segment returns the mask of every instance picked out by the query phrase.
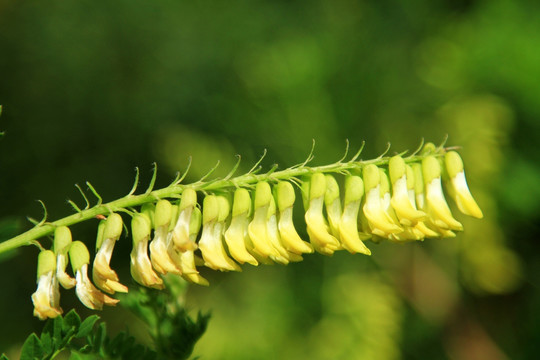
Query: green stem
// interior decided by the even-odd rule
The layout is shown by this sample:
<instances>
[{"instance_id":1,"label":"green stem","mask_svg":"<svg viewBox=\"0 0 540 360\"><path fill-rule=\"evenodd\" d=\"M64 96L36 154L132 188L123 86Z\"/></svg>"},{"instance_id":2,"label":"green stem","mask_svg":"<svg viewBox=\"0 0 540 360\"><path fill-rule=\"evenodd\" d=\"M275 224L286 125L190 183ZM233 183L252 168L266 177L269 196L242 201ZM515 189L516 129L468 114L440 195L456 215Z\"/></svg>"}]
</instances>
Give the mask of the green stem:
<instances>
[{"instance_id":1,"label":"green stem","mask_svg":"<svg viewBox=\"0 0 540 360\"><path fill-rule=\"evenodd\" d=\"M134 195L129 195L119 199L87 209L53 222L48 222L37 226L11 239L0 243L0 254L20 247L34 244L36 239L52 234L57 226L70 226L94 218L99 215L107 215L114 212L156 201L160 199L178 197L187 186L199 191L215 191L230 188L250 186L260 181L267 181L286 180L319 172L328 173L336 173L354 170L359 171L364 167L370 164L374 164L379 166L388 164L390 157L380 157L372 160L362 161L338 162L333 164L315 167L301 166L263 174L248 173L231 179L226 178L213 180L206 182L201 181L188 185L172 185L162 189L152 191L146 194ZM413 155L403 159L408 163L420 161L428 155ZM441 154L430 154L437 156Z\"/></svg>"}]
</instances>

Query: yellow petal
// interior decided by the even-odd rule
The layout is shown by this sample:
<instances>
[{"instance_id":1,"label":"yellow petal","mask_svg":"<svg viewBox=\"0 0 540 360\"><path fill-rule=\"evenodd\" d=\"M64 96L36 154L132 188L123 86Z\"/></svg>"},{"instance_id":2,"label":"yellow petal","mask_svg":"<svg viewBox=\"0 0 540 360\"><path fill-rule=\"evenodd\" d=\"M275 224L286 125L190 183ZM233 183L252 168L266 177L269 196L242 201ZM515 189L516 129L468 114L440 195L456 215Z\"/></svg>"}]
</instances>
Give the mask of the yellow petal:
<instances>
[{"instance_id":1,"label":"yellow petal","mask_svg":"<svg viewBox=\"0 0 540 360\"><path fill-rule=\"evenodd\" d=\"M441 181L440 177L437 177L427 184L426 189L426 203L428 211L427 212L430 218L430 221L434 223L434 225L443 229L456 230L463 230L463 225L454 219L442 192Z\"/></svg>"},{"instance_id":2,"label":"yellow petal","mask_svg":"<svg viewBox=\"0 0 540 360\"><path fill-rule=\"evenodd\" d=\"M309 207L305 215L305 219L307 226L307 231L310 238L310 241L316 251L320 252L326 255L331 255L335 251L341 248L339 241L335 237L330 234L328 225L327 225L322 213L323 203L323 197L317 197L319 198L314 198L309 201Z\"/></svg>"},{"instance_id":3,"label":"yellow petal","mask_svg":"<svg viewBox=\"0 0 540 360\"><path fill-rule=\"evenodd\" d=\"M313 253L313 247L308 243L302 240L295 229L292 217L293 215L293 207L288 207L281 212L279 217L278 228L280 233L281 239L285 247L288 251L293 252L298 254L307 253Z\"/></svg>"},{"instance_id":4,"label":"yellow petal","mask_svg":"<svg viewBox=\"0 0 540 360\"><path fill-rule=\"evenodd\" d=\"M371 251L360 239L358 231L358 214L360 206L360 199L349 203L345 205L339 226L340 237L343 247L348 251L352 253L360 253L368 255L371 255Z\"/></svg>"},{"instance_id":5,"label":"yellow petal","mask_svg":"<svg viewBox=\"0 0 540 360\"><path fill-rule=\"evenodd\" d=\"M225 240L231 255L235 260L242 264L246 262L257 267L258 263L257 260L246 250L246 238L248 235L248 230L249 220L246 213L245 213L232 217L230 225L225 233Z\"/></svg>"},{"instance_id":6,"label":"yellow petal","mask_svg":"<svg viewBox=\"0 0 540 360\"><path fill-rule=\"evenodd\" d=\"M130 269L133 279L138 283L144 286L159 289L163 289L164 287L162 279L155 273L147 253L147 240L139 240L130 255L131 263Z\"/></svg>"}]
</instances>

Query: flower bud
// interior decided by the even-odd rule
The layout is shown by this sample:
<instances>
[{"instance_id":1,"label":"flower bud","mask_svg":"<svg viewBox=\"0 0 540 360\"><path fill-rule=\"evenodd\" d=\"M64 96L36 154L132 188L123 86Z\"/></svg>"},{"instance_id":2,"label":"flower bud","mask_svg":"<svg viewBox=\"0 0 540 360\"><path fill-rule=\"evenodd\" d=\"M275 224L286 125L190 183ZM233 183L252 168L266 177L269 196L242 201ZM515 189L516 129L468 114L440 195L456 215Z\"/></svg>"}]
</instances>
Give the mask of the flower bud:
<instances>
[{"instance_id":1,"label":"flower bud","mask_svg":"<svg viewBox=\"0 0 540 360\"><path fill-rule=\"evenodd\" d=\"M142 205L140 213L146 215L150 223L152 229L155 228L154 222L155 210L155 205L152 203L147 203L143 205Z\"/></svg>"},{"instance_id":2,"label":"flower bud","mask_svg":"<svg viewBox=\"0 0 540 360\"><path fill-rule=\"evenodd\" d=\"M135 214L132 220L131 224L133 243L133 247L130 256L130 271L133 278L136 282L144 286L159 289L163 289L163 282L159 276L154 271L150 260L148 256L148 242L151 232L151 225L147 215L142 213L140 214Z\"/></svg>"},{"instance_id":3,"label":"flower bud","mask_svg":"<svg viewBox=\"0 0 540 360\"><path fill-rule=\"evenodd\" d=\"M34 316L38 317L40 320L44 320L48 318L54 318L61 314L62 310L59 305L59 301L60 295L58 287L58 283L55 276L56 270L56 258L54 253L49 250L44 250L38 255L37 278L38 288L32 295L32 301L34 305Z\"/></svg>"},{"instance_id":4,"label":"flower bud","mask_svg":"<svg viewBox=\"0 0 540 360\"><path fill-rule=\"evenodd\" d=\"M267 258L271 256L277 258L280 256L279 252L273 247L268 237L268 231L267 227L268 213L270 202L273 201L272 193L269 185L267 182L261 181L256 185L254 204L254 216L248 227L248 234L253 246L253 251L263 258Z\"/></svg>"},{"instance_id":5,"label":"flower bud","mask_svg":"<svg viewBox=\"0 0 540 360\"><path fill-rule=\"evenodd\" d=\"M249 214L251 205L251 201L249 193L246 189L238 188L235 192L233 206L231 223L225 233L225 239L230 253L233 258L241 264L246 263L247 262L255 266L259 265L257 261L248 251L245 244L249 241L248 236Z\"/></svg>"},{"instance_id":6,"label":"flower bud","mask_svg":"<svg viewBox=\"0 0 540 360\"><path fill-rule=\"evenodd\" d=\"M47 273L56 271L56 257L51 250L45 250L40 252L38 256L37 277L39 280L39 277Z\"/></svg>"}]
</instances>

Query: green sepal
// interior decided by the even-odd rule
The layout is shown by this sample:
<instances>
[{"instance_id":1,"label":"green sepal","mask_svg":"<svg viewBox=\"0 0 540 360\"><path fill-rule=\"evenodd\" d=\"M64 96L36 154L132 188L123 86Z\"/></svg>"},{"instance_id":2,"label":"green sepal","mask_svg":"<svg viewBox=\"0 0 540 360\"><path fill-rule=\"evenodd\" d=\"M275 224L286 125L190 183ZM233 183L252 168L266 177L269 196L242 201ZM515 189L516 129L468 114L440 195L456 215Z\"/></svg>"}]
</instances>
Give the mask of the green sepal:
<instances>
[{"instance_id":1,"label":"green sepal","mask_svg":"<svg viewBox=\"0 0 540 360\"><path fill-rule=\"evenodd\" d=\"M141 241L147 240L150 236L151 230L151 225L147 215L141 213L133 216L131 224L131 230L132 234L133 244L135 246Z\"/></svg>"},{"instance_id":2,"label":"green sepal","mask_svg":"<svg viewBox=\"0 0 540 360\"><path fill-rule=\"evenodd\" d=\"M217 222L224 222L228 217L230 213L230 205L228 199L224 196L219 195L221 196L217 196L218 206L219 209Z\"/></svg>"},{"instance_id":3,"label":"green sepal","mask_svg":"<svg viewBox=\"0 0 540 360\"><path fill-rule=\"evenodd\" d=\"M293 186L290 182L282 181L277 184L276 188L276 192L277 204L280 212L284 211L284 210L293 206L295 201L295 194Z\"/></svg>"},{"instance_id":4,"label":"green sepal","mask_svg":"<svg viewBox=\"0 0 540 360\"><path fill-rule=\"evenodd\" d=\"M310 189L309 198L310 200L324 196L327 188L325 175L322 173L315 173L311 176L310 183Z\"/></svg>"},{"instance_id":5,"label":"green sepal","mask_svg":"<svg viewBox=\"0 0 540 360\"><path fill-rule=\"evenodd\" d=\"M414 176L414 189L416 194L423 194L424 192L424 184L422 166L417 163L412 164L412 168Z\"/></svg>"},{"instance_id":6,"label":"green sepal","mask_svg":"<svg viewBox=\"0 0 540 360\"><path fill-rule=\"evenodd\" d=\"M357 176L347 176L345 180L345 191L344 204L346 205L352 202L361 200L364 194L364 183L361 177Z\"/></svg>"},{"instance_id":7,"label":"green sepal","mask_svg":"<svg viewBox=\"0 0 540 360\"><path fill-rule=\"evenodd\" d=\"M96 250L98 250L101 246L103 242L104 238L105 229L106 225L106 220L100 220L100 221L98 225L96 243Z\"/></svg>"},{"instance_id":8,"label":"green sepal","mask_svg":"<svg viewBox=\"0 0 540 360\"><path fill-rule=\"evenodd\" d=\"M396 155L389 160L389 165L388 165L390 177L391 184L395 184L396 181L403 177L406 173L406 166L405 162L401 156L397 155Z\"/></svg>"},{"instance_id":9,"label":"green sepal","mask_svg":"<svg viewBox=\"0 0 540 360\"><path fill-rule=\"evenodd\" d=\"M174 228L178 219L179 213L179 206L176 204L172 204L171 209L171 220L169 224L169 231L172 231Z\"/></svg>"},{"instance_id":10,"label":"green sepal","mask_svg":"<svg viewBox=\"0 0 540 360\"><path fill-rule=\"evenodd\" d=\"M326 176L325 174L326 183L325 200L325 204L331 204L337 199L339 199L340 195L339 185L338 184L334 177L334 176L327 174Z\"/></svg>"},{"instance_id":11,"label":"green sepal","mask_svg":"<svg viewBox=\"0 0 540 360\"><path fill-rule=\"evenodd\" d=\"M409 165L406 165L406 170L407 188L409 190L413 190L415 187L415 177L413 168Z\"/></svg>"},{"instance_id":12,"label":"green sepal","mask_svg":"<svg viewBox=\"0 0 540 360\"><path fill-rule=\"evenodd\" d=\"M104 239L118 239L122 233L123 227L123 221L121 216L117 213L113 213L106 219L105 223L104 236L103 234Z\"/></svg>"},{"instance_id":13,"label":"green sepal","mask_svg":"<svg viewBox=\"0 0 540 360\"><path fill-rule=\"evenodd\" d=\"M462 159L458 153L454 151L451 151L445 154L445 165L447 173L450 178L454 178L458 173L462 172L464 168Z\"/></svg>"},{"instance_id":14,"label":"green sepal","mask_svg":"<svg viewBox=\"0 0 540 360\"><path fill-rule=\"evenodd\" d=\"M439 161L433 156L428 156L422 160L422 170L424 182L427 184L431 183L435 179L441 177L441 169Z\"/></svg>"},{"instance_id":15,"label":"green sepal","mask_svg":"<svg viewBox=\"0 0 540 360\"><path fill-rule=\"evenodd\" d=\"M219 206L218 201L215 195L208 195L203 199L202 216L202 221L204 225L209 222L216 221L219 215Z\"/></svg>"},{"instance_id":16,"label":"green sepal","mask_svg":"<svg viewBox=\"0 0 540 360\"><path fill-rule=\"evenodd\" d=\"M67 253L72 242L72 236L71 232L69 228L65 226L60 226L55 229L54 238L54 242L53 246L55 255L63 254Z\"/></svg>"},{"instance_id":17,"label":"green sepal","mask_svg":"<svg viewBox=\"0 0 540 360\"><path fill-rule=\"evenodd\" d=\"M422 149L420 153L422 155L426 155L435 153L437 148L435 144L431 142L427 142Z\"/></svg>"},{"instance_id":18,"label":"green sepal","mask_svg":"<svg viewBox=\"0 0 540 360\"><path fill-rule=\"evenodd\" d=\"M189 235L195 235L199 233L201 226L201 221L202 217L201 210L197 207L196 206L193 210L190 220L189 231Z\"/></svg>"},{"instance_id":19,"label":"green sepal","mask_svg":"<svg viewBox=\"0 0 540 360\"><path fill-rule=\"evenodd\" d=\"M243 188L239 188L235 190L233 202L232 215L234 217L243 214L249 215L251 212L251 205L252 207L251 197L249 191Z\"/></svg>"},{"instance_id":20,"label":"green sepal","mask_svg":"<svg viewBox=\"0 0 540 360\"><path fill-rule=\"evenodd\" d=\"M154 223L156 229L163 226L168 226L171 221L172 215L172 205L168 200L162 199L157 202L155 210Z\"/></svg>"},{"instance_id":21,"label":"green sepal","mask_svg":"<svg viewBox=\"0 0 540 360\"><path fill-rule=\"evenodd\" d=\"M185 188L182 193L181 198L181 200L179 206L179 212L189 207L195 206L197 203L197 194L195 190L191 188Z\"/></svg>"},{"instance_id":22,"label":"green sepal","mask_svg":"<svg viewBox=\"0 0 540 360\"><path fill-rule=\"evenodd\" d=\"M381 196L389 192L390 192L390 185L389 181L388 176L384 170L380 168L379 168L380 188L380 192Z\"/></svg>"},{"instance_id":23,"label":"green sepal","mask_svg":"<svg viewBox=\"0 0 540 360\"><path fill-rule=\"evenodd\" d=\"M45 250L40 252L38 256L37 275L38 279L43 275L49 272L56 272L56 257L53 251L49 250Z\"/></svg>"},{"instance_id":24,"label":"green sepal","mask_svg":"<svg viewBox=\"0 0 540 360\"><path fill-rule=\"evenodd\" d=\"M72 268L74 274L81 269L83 265L87 265L90 261L90 255L88 250L85 244L80 241L74 241L71 246L69 251L69 255Z\"/></svg>"},{"instance_id":25,"label":"green sepal","mask_svg":"<svg viewBox=\"0 0 540 360\"><path fill-rule=\"evenodd\" d=\"M145 214L150 222L151 228L155 228L154 224L155 206L153 203L147 203L143 205L142 205L140 213Z\"/></svg>"},{"instance_id":26,"label":"green sepal","mask_svg":"<svg viewBox=\"0 0 540 360\"><path fill-rule=\"evenodd\" d=\"M256 184L254 203L254 208L256 209L260 207L267 206L272 198L272 194L270 186L266 181L261 181Z\"/></svg>"},{"instance_id":27,"label":"green sepal","mask_svg":"<svg viewBox=\"0 0 540 360\"><path fill-rule=\"evenodd\" d=\"M380 184L380 175L379 170L377 166L373 164L370 164L363 168L363 179L366 193Z\"/></svg>"}]
</instances>

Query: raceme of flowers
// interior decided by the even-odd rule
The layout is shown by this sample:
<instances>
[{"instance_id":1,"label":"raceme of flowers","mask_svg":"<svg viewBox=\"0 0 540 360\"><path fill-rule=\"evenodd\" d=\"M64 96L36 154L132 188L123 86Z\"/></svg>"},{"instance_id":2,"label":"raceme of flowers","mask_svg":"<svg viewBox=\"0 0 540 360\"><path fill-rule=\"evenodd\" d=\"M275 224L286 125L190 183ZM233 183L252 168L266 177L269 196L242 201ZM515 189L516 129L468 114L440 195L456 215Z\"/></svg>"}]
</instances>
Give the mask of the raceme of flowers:
<instances>
[{"instance_id":1,"label":"raceme of flowers","mask_svg":"<svg viewBox=\"0 0 540 360\"><path fill-rule=\"evenodd\" d=\"M165 286L161 275L173 273L195 284L208 285L208 281L199 273L198 268L202 266L221 271L241 271L241 265L280 264L302 261L304 254L317 252L328 256L339 250L370 255L371 251L365 244L365 240L404 242L435 238L454 237L456 231L464 230L462 224L454 218L446 201L442 186L444 181L448 193L462 213L478 218L483 217L482 212L469 192L460 156L454 151L443 151L426 156L417 161L407 161L398 155L391 158L382 166L359 163L358 169L341 174L314 172L302 179L268 180L213 193L197 191L188 185L183 189L180 199L164 199L142 205L138 213L131 214L131 234L133 245L130 257L131 276L138 284L159 290ZM32 298L34 305L34 315L41 319L53 318L61 314L59 286L69 289L74 287L79 300L90 309L102 309L104 305L115 305L119 300L108 295L129 291L110 266L113 250L123 231L123 218L117 213L112 213L100 222L97 233L96 252L93 261L85 244L80 241L73 241L69 227L61 226L55 228L53 250L42 250L38 257L37 279L38 287ZM293 209L297 191L302 196L305 212L304 216L309 242L301 238L293 222ZM66 272L70 263L73 277ZM89 276L91 260L92 281Z\"/></svg>"}]
</instances>

